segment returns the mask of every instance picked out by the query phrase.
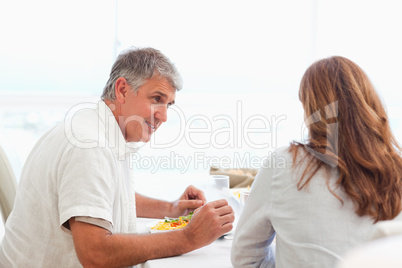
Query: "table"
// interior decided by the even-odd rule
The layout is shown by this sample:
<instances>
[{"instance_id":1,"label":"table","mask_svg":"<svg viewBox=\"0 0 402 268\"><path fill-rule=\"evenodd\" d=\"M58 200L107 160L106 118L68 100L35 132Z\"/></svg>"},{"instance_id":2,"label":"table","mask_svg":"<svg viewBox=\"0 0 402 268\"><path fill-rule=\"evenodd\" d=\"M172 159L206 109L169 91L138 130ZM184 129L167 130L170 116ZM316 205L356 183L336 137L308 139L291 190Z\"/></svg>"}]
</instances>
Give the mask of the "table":
<instances>
[{"instance_id":1,"label":"table","mask_svg":"<svg viewBox=\"0 0 402 268\"><path fill-rule=\"evenodd\" d=\"M220 238L211 244L204 247L182 255L173 257L150 260L144 263L137 265L137 268L168 268L172 267L227 268L232 267L230 259L230 252L232 244L232 239ZM152 197L170 201L175 200L179 197L187 186L191 184L205 191L205 181L208 174L156 174L152 175L148 174L142 174L137 177L136 186L137 192ZM137 233L147 233L146 224L157 221L158 220L145 218L137 218ZM232 205L236 211L236 205L234 202Z\"/></svg>"},{"instance_id":2,"label":"table","mask_svg":"<svg viewBox=\"0 0 402 268\"><path fill-rule=\"evenodd\" d=\"M220 268L227 268L232 267L230 259L230 252L232 244L232 240L227 239L223 238L216 239L216 241L209 245L191 252L178 256L173 257L150 260L144 263L137 265L137 268L160 268L179 267ZM137 218L137 231L140 233L144 233L148 232L145 226L150 222L154 222L156 219L141 218Z\"/></svg>"}]
</instances>

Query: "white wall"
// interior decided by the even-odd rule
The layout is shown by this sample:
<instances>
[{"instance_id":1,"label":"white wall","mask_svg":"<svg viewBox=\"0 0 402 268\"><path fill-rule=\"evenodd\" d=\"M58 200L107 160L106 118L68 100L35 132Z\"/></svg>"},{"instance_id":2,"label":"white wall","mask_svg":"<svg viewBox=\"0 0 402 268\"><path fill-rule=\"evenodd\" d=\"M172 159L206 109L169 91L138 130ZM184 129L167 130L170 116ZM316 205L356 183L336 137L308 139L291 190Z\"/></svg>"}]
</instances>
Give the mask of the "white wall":
<instances>
[{"instance_id":1,"label":"white wall","mask_svg":"<svg viewBox=\"0 0 402 268\"><path fill-rule=\"evenodd\" d=\"M0 5L0 23L2 39L7 41L0 43L0 131L12 154L18 172L35 141L52 125L63 119L68 107L82 101L96 101L102 90L115 55L129 46L151 46L159 49L175 62L184 79L184 90L178 93L176 109L185 115L185 119L173 110L167 123L155 134L154 145L148 144L140 152L142 157L156 162L172 156L188 161L192 164L187 170L200 171L206 168L194 161L202 155L210 161L226 161L232 166L236 157L242 156L245 161L240 164L250 166L270 150L288 144L292 139L302 139L302 110L297 98L299 81L305 70L314 60L331 55L346 56L358 63L369 75L388 108L392 129L398 138L402 137L401 99L402 85L399 75L402 71L401 32L402 19L399 1L362 0L348 1L291 0L285 1L213 1L191 2L183 0L161 1L57 1L43 0L35 1L21 0L17 1L3 1ZM140 169L147 171L182 171L183 167L176 163L155 169L144 162ZM155 143L170 143L175 137L179 140L174 146L158 147ZM236 127L233 134L226 130L231 126L222 116L231 120ZM245 128L257 129L246 137L244 133ZM195 134L196 129L210 127L203 133ZM208 148L196 145L210 141Z\"/></svg>"}]
</instances>

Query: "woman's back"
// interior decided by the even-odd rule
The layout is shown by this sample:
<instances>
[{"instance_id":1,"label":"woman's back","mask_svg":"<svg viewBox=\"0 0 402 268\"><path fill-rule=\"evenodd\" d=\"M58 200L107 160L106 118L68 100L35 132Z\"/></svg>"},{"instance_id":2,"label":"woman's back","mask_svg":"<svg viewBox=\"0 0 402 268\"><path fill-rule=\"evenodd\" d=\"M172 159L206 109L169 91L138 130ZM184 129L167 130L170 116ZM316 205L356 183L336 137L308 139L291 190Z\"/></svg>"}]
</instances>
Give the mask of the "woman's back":
<instances>
[{"instance_id":1,"label":"woman's back","mask_svg":"<svg viewBox=\"0 0 402 268\"><path fill-rule=\"evenodd\" d=\"M335 56L314 62L306 71L300 83L299 98L303 106L308 136L304 142L293 142L287 150L278 150L266 167L262 168L254 183L253 188L236 231L232 254L232 261L235 267L242 263L241 267L260 267L262 263L267 264L276 258L279 267L333 267L345 251L366 241L374 231L376 222L388 220L401 220L402 198L402 167L401 148L391 132L385 109L373 86L364 71L353 62L343 57ZM275 258L270 243L277 231L277 248Z\"/></svg>"},{"instance_id":2,"label":"woman's back","mask_svg":"<svg viewBox=\"0 0 402 268\"><path fill-rule=\"evenodd\" d=\"M373 219L368 216L359 217L355 212L356 208L351 199L335 184L339 175L335 167L328 171L322 169L318 170L305 189L298 190L297 184L308 163L306 156L309 152L301 151L298 155L296 168L293 164L293 155L288 148L280 148L273 153L273 158L266 162L258 174L253 185L251 194L236 229L236 233L232 251L232 262L235 267L275 267L266 257L270 255L266 242L269 241L274 231L276 232L276 267L309 267L325 268L334 266L342 257L346 251L368 240L376 228ZM332 191L343 200L343 204L330 192L326 183L327 178ZM400 215L396 220L402 220Z\"/></svg>"}]
</instances>

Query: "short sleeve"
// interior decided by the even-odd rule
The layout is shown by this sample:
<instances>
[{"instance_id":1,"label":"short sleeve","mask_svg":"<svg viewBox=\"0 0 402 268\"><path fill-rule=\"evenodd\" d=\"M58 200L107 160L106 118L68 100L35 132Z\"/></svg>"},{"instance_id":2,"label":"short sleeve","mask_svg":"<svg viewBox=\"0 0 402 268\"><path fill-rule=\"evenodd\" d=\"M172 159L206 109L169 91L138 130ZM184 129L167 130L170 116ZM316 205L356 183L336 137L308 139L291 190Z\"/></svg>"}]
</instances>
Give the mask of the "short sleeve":
<instances>
[{"instance_id":1,"label":"short sleeve","mask_svg":"<svg viewBox=\"0 0 402 268\"><path fill-rule=\"evenodd\" d=\"M112 151L106 148L79 148L74 146L67 150L64 154L58 170L58 196L59 222L61 226L72 217L80 216L96 218L102 219L113 224L113 206L115 194L115 179L117 175L116 162Z\"/></svg>"}]
</instances>

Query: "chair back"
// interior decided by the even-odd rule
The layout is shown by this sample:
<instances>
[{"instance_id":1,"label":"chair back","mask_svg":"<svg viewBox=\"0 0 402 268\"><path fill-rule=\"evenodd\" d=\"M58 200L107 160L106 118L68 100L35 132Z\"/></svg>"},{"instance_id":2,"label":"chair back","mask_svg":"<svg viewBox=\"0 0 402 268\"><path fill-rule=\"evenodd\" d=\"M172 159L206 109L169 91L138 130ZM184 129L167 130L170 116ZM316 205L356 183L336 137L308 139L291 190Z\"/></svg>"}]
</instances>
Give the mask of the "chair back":
<instances>
[{"instance_id":1,"label":"chair back","mask_svg":"<svg viewBox=\"0 0 402 268\"><path fill-rule=\"evenodd\" d=\"M16 179L13 170L9 161L4 151L0 145L0 206L3 218L4 223L5 223L13 207L17 186Z\"/></svg>"}]
</instances>

